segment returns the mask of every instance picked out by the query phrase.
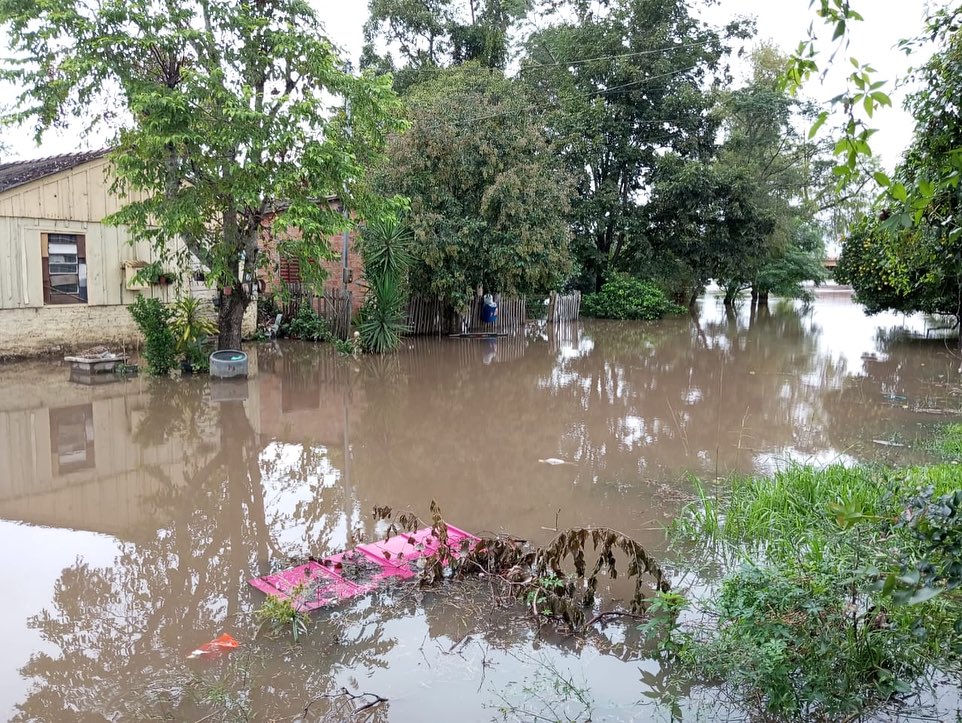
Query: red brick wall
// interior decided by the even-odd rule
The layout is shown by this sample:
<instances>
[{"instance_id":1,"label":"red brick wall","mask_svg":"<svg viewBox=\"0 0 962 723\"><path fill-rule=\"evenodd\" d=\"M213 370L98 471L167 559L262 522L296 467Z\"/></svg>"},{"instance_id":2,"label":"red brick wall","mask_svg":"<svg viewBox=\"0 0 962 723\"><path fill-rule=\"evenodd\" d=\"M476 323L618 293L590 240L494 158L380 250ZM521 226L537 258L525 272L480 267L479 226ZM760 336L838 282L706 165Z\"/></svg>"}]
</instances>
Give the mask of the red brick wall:
<instances>
[{"instance_id":1,"label":"red brick wall","mask_svg":"<svg viewBox=\"0 0 962 723\"><path fill-rule=\"evenodd\" d=\"M276 245L277 240L271 233L265 233L261 245L262 251L270 257L271 263L268 269L262 269L258 274L267 281L268 289L277 287L284 281L297 281L299 270L296 259L292 262L277 258ZM357 234L352 231L349 236L348 268L353 272L353 281L347 285L352 294L352 305L356 311L362 305L364 289L362 285L363 265L357 246ZM342 286L342 261L343 233L330 238L331 247L336 256L335 260L319 263L328 275L324 285L324 291L340 290ZM299 231L291 230L285 238L297 238ZM264 225L269 226L271 220L266 220Z\"/></svg>"}]
</instances>

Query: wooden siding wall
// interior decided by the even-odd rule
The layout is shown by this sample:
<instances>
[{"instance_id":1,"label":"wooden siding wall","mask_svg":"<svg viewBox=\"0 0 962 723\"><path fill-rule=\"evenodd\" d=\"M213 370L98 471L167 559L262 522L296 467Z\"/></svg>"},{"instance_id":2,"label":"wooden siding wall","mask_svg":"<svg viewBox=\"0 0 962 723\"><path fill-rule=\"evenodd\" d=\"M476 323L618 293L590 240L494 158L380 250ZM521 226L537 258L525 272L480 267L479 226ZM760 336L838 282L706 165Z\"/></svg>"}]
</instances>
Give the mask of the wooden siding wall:
<instances>
[{"instance_id":1,"label":"wooden siding wall","mask_svg":"<svg viewBox=\"0 0 962 723\"><path fill-rule=\"evenodd\" d=\"M156 257L148 243L131 246L125 228L103 225L102 218L119 210L123 201L109 193L106 159L99 159L70 170L0 193L0 309L43 306L41 247L40 234L46 232L72 233L85 235L89 306L131 304L138 294L126 290L122 262L128 260L154 261ZM173 295L169 288L155 286L145 292L167 300Z\"/></svg>"}]
</instances>

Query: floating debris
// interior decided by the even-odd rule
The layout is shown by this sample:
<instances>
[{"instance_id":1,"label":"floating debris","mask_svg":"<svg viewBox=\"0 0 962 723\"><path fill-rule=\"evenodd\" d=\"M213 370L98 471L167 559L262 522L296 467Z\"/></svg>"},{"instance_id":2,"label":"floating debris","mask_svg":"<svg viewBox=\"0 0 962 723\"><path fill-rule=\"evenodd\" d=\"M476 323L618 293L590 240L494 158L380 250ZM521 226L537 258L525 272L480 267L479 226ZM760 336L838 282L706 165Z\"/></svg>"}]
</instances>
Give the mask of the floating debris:
<instances>
[{"instance_id":1,"label":"floating debris","mask_svg":"<svg viewBox=\"0 0 962 723\"><path fill-rule=\"evenodd\" d=\"M556 458L548 458L546 459L539 459L537 462L555 466L570 464L563 460Z\"/></svg>"},{"instance_id":2,"label":"floating debris","mask_svg":"<svg viewBox=\"0 0 962 723\"><path fill-rule=\"evenodd\" d=\"M192 651L188 657L190 659L195 659L203 657L211 657L223 654L239 647L241 644L226 632L219 637L204 644Z\"/></svg>"},{"instance_id":3,"label":"floating debris","mask_svg":"<svg viewBox=\"0 0 962 723\"><path fill-rule=\"evenodd\" d=\"M908 446L905 444L892 441L880 440L873 440L873 443L877 445L888 447L904 448Z\"/></svg>"},{"instance_id":4,"label":"floating debris","mask_svg":"<svg viewBox=\"0 0 962 723\"><path fill-rule=\"evenodd\" d=\"M356 597L372 591L386 581L393 579L410 579L417 575L417 560L436 554L442 544L432 527L426 527L410 533L403 532L383 541L360 545L352 550L319 559L312 559L307 563L272 574L248 580L250 585L267 594L283 600L292 599L298 611L309 612L345 599ZM465 543L471 547L481 539L454 526L446 525L447 543L451 550L459 550Z\"/></svg>"}]
</instances>

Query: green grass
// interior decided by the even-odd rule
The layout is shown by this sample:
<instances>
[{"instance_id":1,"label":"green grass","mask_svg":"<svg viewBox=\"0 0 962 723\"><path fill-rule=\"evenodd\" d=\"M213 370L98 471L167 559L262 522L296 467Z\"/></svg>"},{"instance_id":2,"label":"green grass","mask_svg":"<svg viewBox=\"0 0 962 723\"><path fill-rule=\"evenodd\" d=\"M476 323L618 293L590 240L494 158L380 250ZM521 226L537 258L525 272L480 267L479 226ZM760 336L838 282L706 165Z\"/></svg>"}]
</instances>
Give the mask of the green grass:
<instances>
[{"instance_id":1,"label":"green grass","mask_svg":"<svg viewBox=\"0 0 962 723\"><path fill-rule=\"evenodd\" d=\"M671 536L696 559L677 563L683 568L704 567L705 555L719 562L720 576L694 605L703 622L673 633L678 669L696 679L715 679L759 718L786 720L824 720L859 714L883 704L894 695L915 690L932 669L959 669L962 659L962 599L949 587L933 597L913 594L919 585L912 572L955 557L955 549L932 548L919 536L919 495L929 500L962 488L962 465L945 464L904 469L835 466L823 469L795 465L768 477L738 477L709 491L697 485L698 498L685 509L671 529ZM954 530L951 518L937 530Z\"/></svg>"},{"instance_id":2,"label":"green grass","mask_svg":"<svg viewBox=\"0 0 962 723\"><path fill-rule=\"evenodd\" d=\"M962 423L955 423L942 426L938 428L934 437L925 446L931 451L937 454L947 461L958 461L962 460Z\"/></svg>"}]
</instances>

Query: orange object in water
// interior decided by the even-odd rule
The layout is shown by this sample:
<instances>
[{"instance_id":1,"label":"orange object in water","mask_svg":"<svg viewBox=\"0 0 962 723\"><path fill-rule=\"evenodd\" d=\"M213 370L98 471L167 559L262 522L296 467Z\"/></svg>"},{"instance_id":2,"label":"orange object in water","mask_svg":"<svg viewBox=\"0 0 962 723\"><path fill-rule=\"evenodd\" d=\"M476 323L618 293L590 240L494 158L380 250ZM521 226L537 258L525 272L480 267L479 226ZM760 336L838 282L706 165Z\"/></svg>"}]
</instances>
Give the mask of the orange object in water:
<instances>
[{"instance_id":1,"label":"orange object in water","mask_svg":"<svg viewBox=\"0 0 962 723\"><path fill-rule=\"evenodd\" d=\"M192 659L202 657L215 656L239 647L240 643L234 639L231 635L224 633L219 637L200 646L196 649L192 651L188 657Z\"/></svg>"}]
</instances>

